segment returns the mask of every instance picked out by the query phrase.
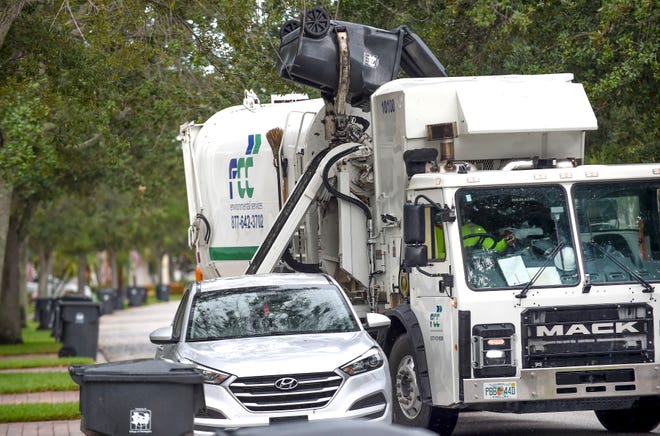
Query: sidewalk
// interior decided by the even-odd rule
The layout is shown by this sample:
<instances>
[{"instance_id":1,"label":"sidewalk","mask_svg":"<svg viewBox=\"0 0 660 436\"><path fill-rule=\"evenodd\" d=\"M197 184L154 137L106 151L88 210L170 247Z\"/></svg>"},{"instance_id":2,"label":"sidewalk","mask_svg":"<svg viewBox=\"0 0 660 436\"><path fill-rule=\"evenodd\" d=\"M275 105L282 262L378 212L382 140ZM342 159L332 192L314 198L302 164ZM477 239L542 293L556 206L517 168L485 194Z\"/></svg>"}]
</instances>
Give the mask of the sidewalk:
<instances>
[{"instance_id":1,"label":"sidewalk","mask_svg":"<svg viewBox=\"0 0 660 436\"><path fill-rule=\"evenodd\" d=\"M95 364L133 359L150 358L154 356L157 347L149 342L149 333L159 327L170 325L179 301L171 301L115 311L100 318L98 352ZM0 436L85 436L80 429L80 420L48 421L0 424ZM79 391L69 391L65 392L50 392L8 395L0 395L0 404L14 404L44 402L52 403L78 401ZM26 371L66 371L66 368L56 369L31 369Z\"/></svg>"}]
</instances>

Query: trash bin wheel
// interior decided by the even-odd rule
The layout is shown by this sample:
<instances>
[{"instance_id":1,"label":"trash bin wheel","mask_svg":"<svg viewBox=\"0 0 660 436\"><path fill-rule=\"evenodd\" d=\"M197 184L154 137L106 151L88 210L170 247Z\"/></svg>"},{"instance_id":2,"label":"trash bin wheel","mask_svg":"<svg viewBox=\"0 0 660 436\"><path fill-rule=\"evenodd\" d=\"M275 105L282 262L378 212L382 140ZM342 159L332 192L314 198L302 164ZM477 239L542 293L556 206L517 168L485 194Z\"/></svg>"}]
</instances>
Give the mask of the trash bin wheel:
<instances>
[{"instance_id":1,"label":"trash bin wheel","mask_svg":"<svg viewBox=\"0 0 660 436\"><path fill-rule=\"evenodd\" d=\"M305 35L312 38L321 38L326 34L330 26L330 20L328 14L322 7L315 6L305 12L303 23Z\"/></svg>"},{"instance_id":2,"label":"trash bin wheel","mask_svg":"<svg viewBox=\"0 0 660 436\"><path fill-rule=\"evenodd\" d=\"M289 19L281 26L280 31L280 39L284 38L287 35L297 29L300 28L300 21L296 19Z\"/></svg>"},{"instance_id":3,"label":"trash bin wheel","mask_svg":"<svg viewBox=\"0 0 660 436\"><path fill-rule=\"evenodd\" d=\"M58 353L58 357L73 357L77 356L77 354L75 348L67 346L63 346Z\"/></svg>"}]
</instances>

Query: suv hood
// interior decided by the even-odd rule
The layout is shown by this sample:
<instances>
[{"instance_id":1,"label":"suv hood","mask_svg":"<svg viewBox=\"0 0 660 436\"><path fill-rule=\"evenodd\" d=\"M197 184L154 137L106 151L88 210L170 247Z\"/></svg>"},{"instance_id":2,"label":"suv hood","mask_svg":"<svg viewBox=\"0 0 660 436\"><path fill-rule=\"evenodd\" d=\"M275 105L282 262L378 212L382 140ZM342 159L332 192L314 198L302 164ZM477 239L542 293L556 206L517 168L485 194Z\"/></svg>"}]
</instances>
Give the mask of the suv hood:
<instances>
[{"instance_id":1,"label":"suv hood","mask_svg":"<svg viewBox=\"0 0 660 436\"><path fill-rule=\"evenodd\" d=\"M308 372L323 372L332 371L356 358L377 344L366 331L359 332L314 334L245 338L203 342L182 343L178 355L204 366L241 377L258 376L269 374L286 374Z\"/></svg>"}]
</instances>

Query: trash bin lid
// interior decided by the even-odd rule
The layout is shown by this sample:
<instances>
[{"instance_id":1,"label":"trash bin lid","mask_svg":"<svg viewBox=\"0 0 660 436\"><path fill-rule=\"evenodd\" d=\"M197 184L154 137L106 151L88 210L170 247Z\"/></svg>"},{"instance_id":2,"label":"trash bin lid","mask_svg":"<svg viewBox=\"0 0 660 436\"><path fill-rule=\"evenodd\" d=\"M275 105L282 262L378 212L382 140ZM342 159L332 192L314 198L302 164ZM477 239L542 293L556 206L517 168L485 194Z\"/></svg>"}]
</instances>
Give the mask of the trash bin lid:
<instances>
[{"instance_id":1,"label":"trash bin lid","mask_svg":"<svg viewBox=\"0 0 660 436\"><path fill-rule=\"evenodd\" d=\"M192 365L173 362L157 359L136 359L92 365L73 365L69 367L69 372L74 382L81 385L87 382L139 382L193 384L203 384L203 376L196 371Z\"/></svg>"},{"instance_id":2,"label":"trash bin lid","mask_svg":"<svg viewBox=\"0 0 660 436\"><path fill-rule=\"evenodd\" d=\"M95 322L101 315L101 309L99 303L88 301L59 301L60 310L60 317L69 322L74 322L79 324Z\"/></svg>"},{"instance_id":3,"label":"trash bin lid","mask_svg":"<svg viewBox=\"0 0 660 436\"><path fill-rule=\"evenodd\" d=\"M66 301L92 301L92 299L84 295L78 294L69 294L56 298L59 302Z\"/></svg>"}]
</instances>

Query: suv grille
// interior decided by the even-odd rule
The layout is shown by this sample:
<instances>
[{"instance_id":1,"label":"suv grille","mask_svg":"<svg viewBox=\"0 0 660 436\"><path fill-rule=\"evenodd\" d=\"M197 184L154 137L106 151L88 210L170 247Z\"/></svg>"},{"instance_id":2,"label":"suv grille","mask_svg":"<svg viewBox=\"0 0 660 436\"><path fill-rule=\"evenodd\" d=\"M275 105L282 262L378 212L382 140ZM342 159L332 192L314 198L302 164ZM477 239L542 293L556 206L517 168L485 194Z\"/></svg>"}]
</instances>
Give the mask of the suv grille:
<instances>
[{"instance_id":1,"label":"suv grille","mask_svg":"<svg viewBox=\"0 0 660 436\"><path fill-rule=\"evenodd\" d=\"M625 304L619 305L527 309L522 314L523 368L532 368L622 364L652 362L654 358L653 333L653 309L645 304Z\"/></svg>"},{"instance_id":2,"label":"suv grille","mask_svg":"<svg viewBox=\"0 0 660 436\"><path fill-rule=\"evenodd\" d=\"M317 409L326 406L339 389L343 381L341 376L333 372L328 373L320 373L266 376L241 378L234 381L229 387L234 396L249 410L259 412ZM281 390L276 387L276 382L282 378L294 379L296 386L288 390Z\"/></svg>"}]
</instances>

